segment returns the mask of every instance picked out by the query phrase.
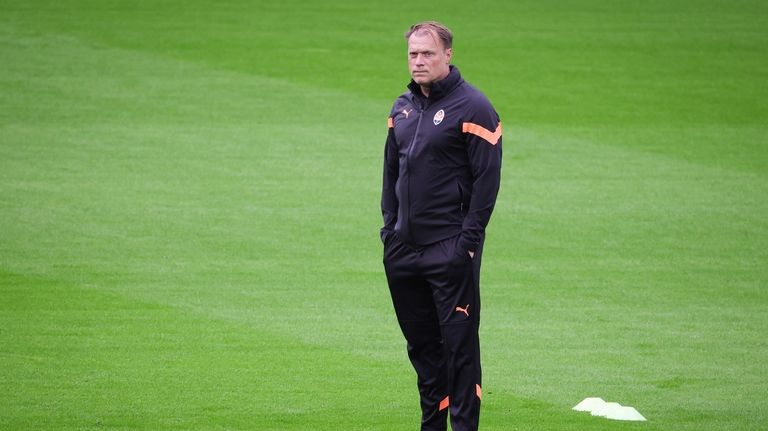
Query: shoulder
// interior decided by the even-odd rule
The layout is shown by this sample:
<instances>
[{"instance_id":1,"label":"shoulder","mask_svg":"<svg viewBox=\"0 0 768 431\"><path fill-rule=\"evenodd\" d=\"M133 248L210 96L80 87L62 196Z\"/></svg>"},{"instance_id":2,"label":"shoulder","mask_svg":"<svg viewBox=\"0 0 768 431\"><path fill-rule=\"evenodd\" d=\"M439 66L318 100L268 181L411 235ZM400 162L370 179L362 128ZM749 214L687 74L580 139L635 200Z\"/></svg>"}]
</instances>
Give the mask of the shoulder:
<instances>
[{"instance_id":1,"label":"shoulder","mask_svg":"<svg viewBox=\"0 0 768 431\"><path fill-rule=\"evenodd\" d=\"M461 128L462 132L472 134L484 139L494 145L498 142L501 136L501 120L498 114L485 94L470 84L465 82L462 86L465 103Z\"/></svg>"},{"instance_id":2,"label":"shoulder","mask_svg":"<svg viewBox=\"0 0 768 431\"><path fill-rule=\"evenodd\" d=\"M492 104L485 94L476 87L465 80L460 86L460 90L464 98L466 98L467 103L466 108L468 112L496 112Z\"/></svg>"},{"instance_id":3,"label":"shoulder","mask_svg":"<svg viewBox=\"0 0 768 431\"><path fill-rule=\"evenodd\" d=\"M396 98L392 106L390 113L391 116L402 111L404 109L412 105L411 94L408 90Z\"/></svg>"}]
</instances>

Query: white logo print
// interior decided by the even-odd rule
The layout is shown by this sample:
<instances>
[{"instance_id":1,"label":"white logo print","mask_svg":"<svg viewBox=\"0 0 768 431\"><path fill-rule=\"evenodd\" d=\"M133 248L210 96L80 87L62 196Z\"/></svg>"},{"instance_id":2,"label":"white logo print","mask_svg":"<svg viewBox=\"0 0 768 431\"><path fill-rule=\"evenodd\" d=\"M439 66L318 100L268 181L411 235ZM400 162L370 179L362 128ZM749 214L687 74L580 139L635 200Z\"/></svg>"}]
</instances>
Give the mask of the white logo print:
<instances>
[{"instance_id":1,"label":"white logo print","mask_svg":"<svg viewBox=\"0 0 768 431\"><path fill-rule=\"evenodd\" d=\"M445 115L444 110L441 109L434 115L433 120L434 125L439 125L442 121L443 120Z\"/></svg>"}]
</instances>

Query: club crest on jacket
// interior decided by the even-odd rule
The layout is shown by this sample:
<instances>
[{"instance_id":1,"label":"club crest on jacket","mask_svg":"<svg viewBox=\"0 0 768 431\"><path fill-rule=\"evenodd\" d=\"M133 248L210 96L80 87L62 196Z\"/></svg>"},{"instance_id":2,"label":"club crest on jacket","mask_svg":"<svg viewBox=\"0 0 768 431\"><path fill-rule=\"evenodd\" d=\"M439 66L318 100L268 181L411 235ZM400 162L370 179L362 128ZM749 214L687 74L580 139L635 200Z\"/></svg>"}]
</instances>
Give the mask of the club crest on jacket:
<instances>
[{"instance_id":1,"label":"club crest on jacket","mask_svg":"<svg viewBox=\"0 0 768 431\"><path fill-rule=\"evenodd\" d=\"M443 120L445 115L444 110L441 109L434 115L433 120L434 125L439 125Z\"/></svg>"}]
</instances>

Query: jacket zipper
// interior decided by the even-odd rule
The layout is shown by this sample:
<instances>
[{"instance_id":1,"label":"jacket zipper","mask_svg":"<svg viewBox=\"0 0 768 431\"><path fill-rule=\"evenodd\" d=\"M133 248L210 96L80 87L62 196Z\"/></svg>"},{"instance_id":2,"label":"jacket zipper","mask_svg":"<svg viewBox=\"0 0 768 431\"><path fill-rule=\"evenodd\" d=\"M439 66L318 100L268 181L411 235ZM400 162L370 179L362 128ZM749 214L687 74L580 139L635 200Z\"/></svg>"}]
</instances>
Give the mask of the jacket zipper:
<instances>
[{"instance_id":1,"label":"jacket zipper","mask_svg":"<svg viewBox=\"0 0 768 431\"><path fill-rule=\"evenodd\" d=\"M410 144L408 149L406 157L409 175L408 178L408 204L407 219L409 236L412 237L409 239L413 240L413 232L411 224L412 217L411 216L411 179L412 175L411 162L411 155L417 138L421 123L422 117L424 110L420 108L416 108L419 109L416 128Z\"/></svg>"}]
</instances>

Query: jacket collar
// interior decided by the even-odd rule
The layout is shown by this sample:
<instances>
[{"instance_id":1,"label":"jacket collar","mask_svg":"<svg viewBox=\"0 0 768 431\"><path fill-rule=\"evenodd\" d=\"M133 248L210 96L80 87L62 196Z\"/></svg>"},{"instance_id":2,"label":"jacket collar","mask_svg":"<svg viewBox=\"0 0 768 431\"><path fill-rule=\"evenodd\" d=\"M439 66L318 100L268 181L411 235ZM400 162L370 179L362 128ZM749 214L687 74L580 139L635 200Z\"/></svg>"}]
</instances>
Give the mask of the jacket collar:
<instances>
[{"instance_id":1,"label":"jacket collar","mask_svg":"<svg viewBox=\"0 0 768 431\"><path fill-rule=\"evenodd\" d=\"M463 81L458 68L453 65L449 65L449 74L443 79L432 84L428 100L433 101L440 99L449 93ZM415 97L425 98L419 85L412 80L411 80L407 87Z\"/></svg>"}]
</instances>

